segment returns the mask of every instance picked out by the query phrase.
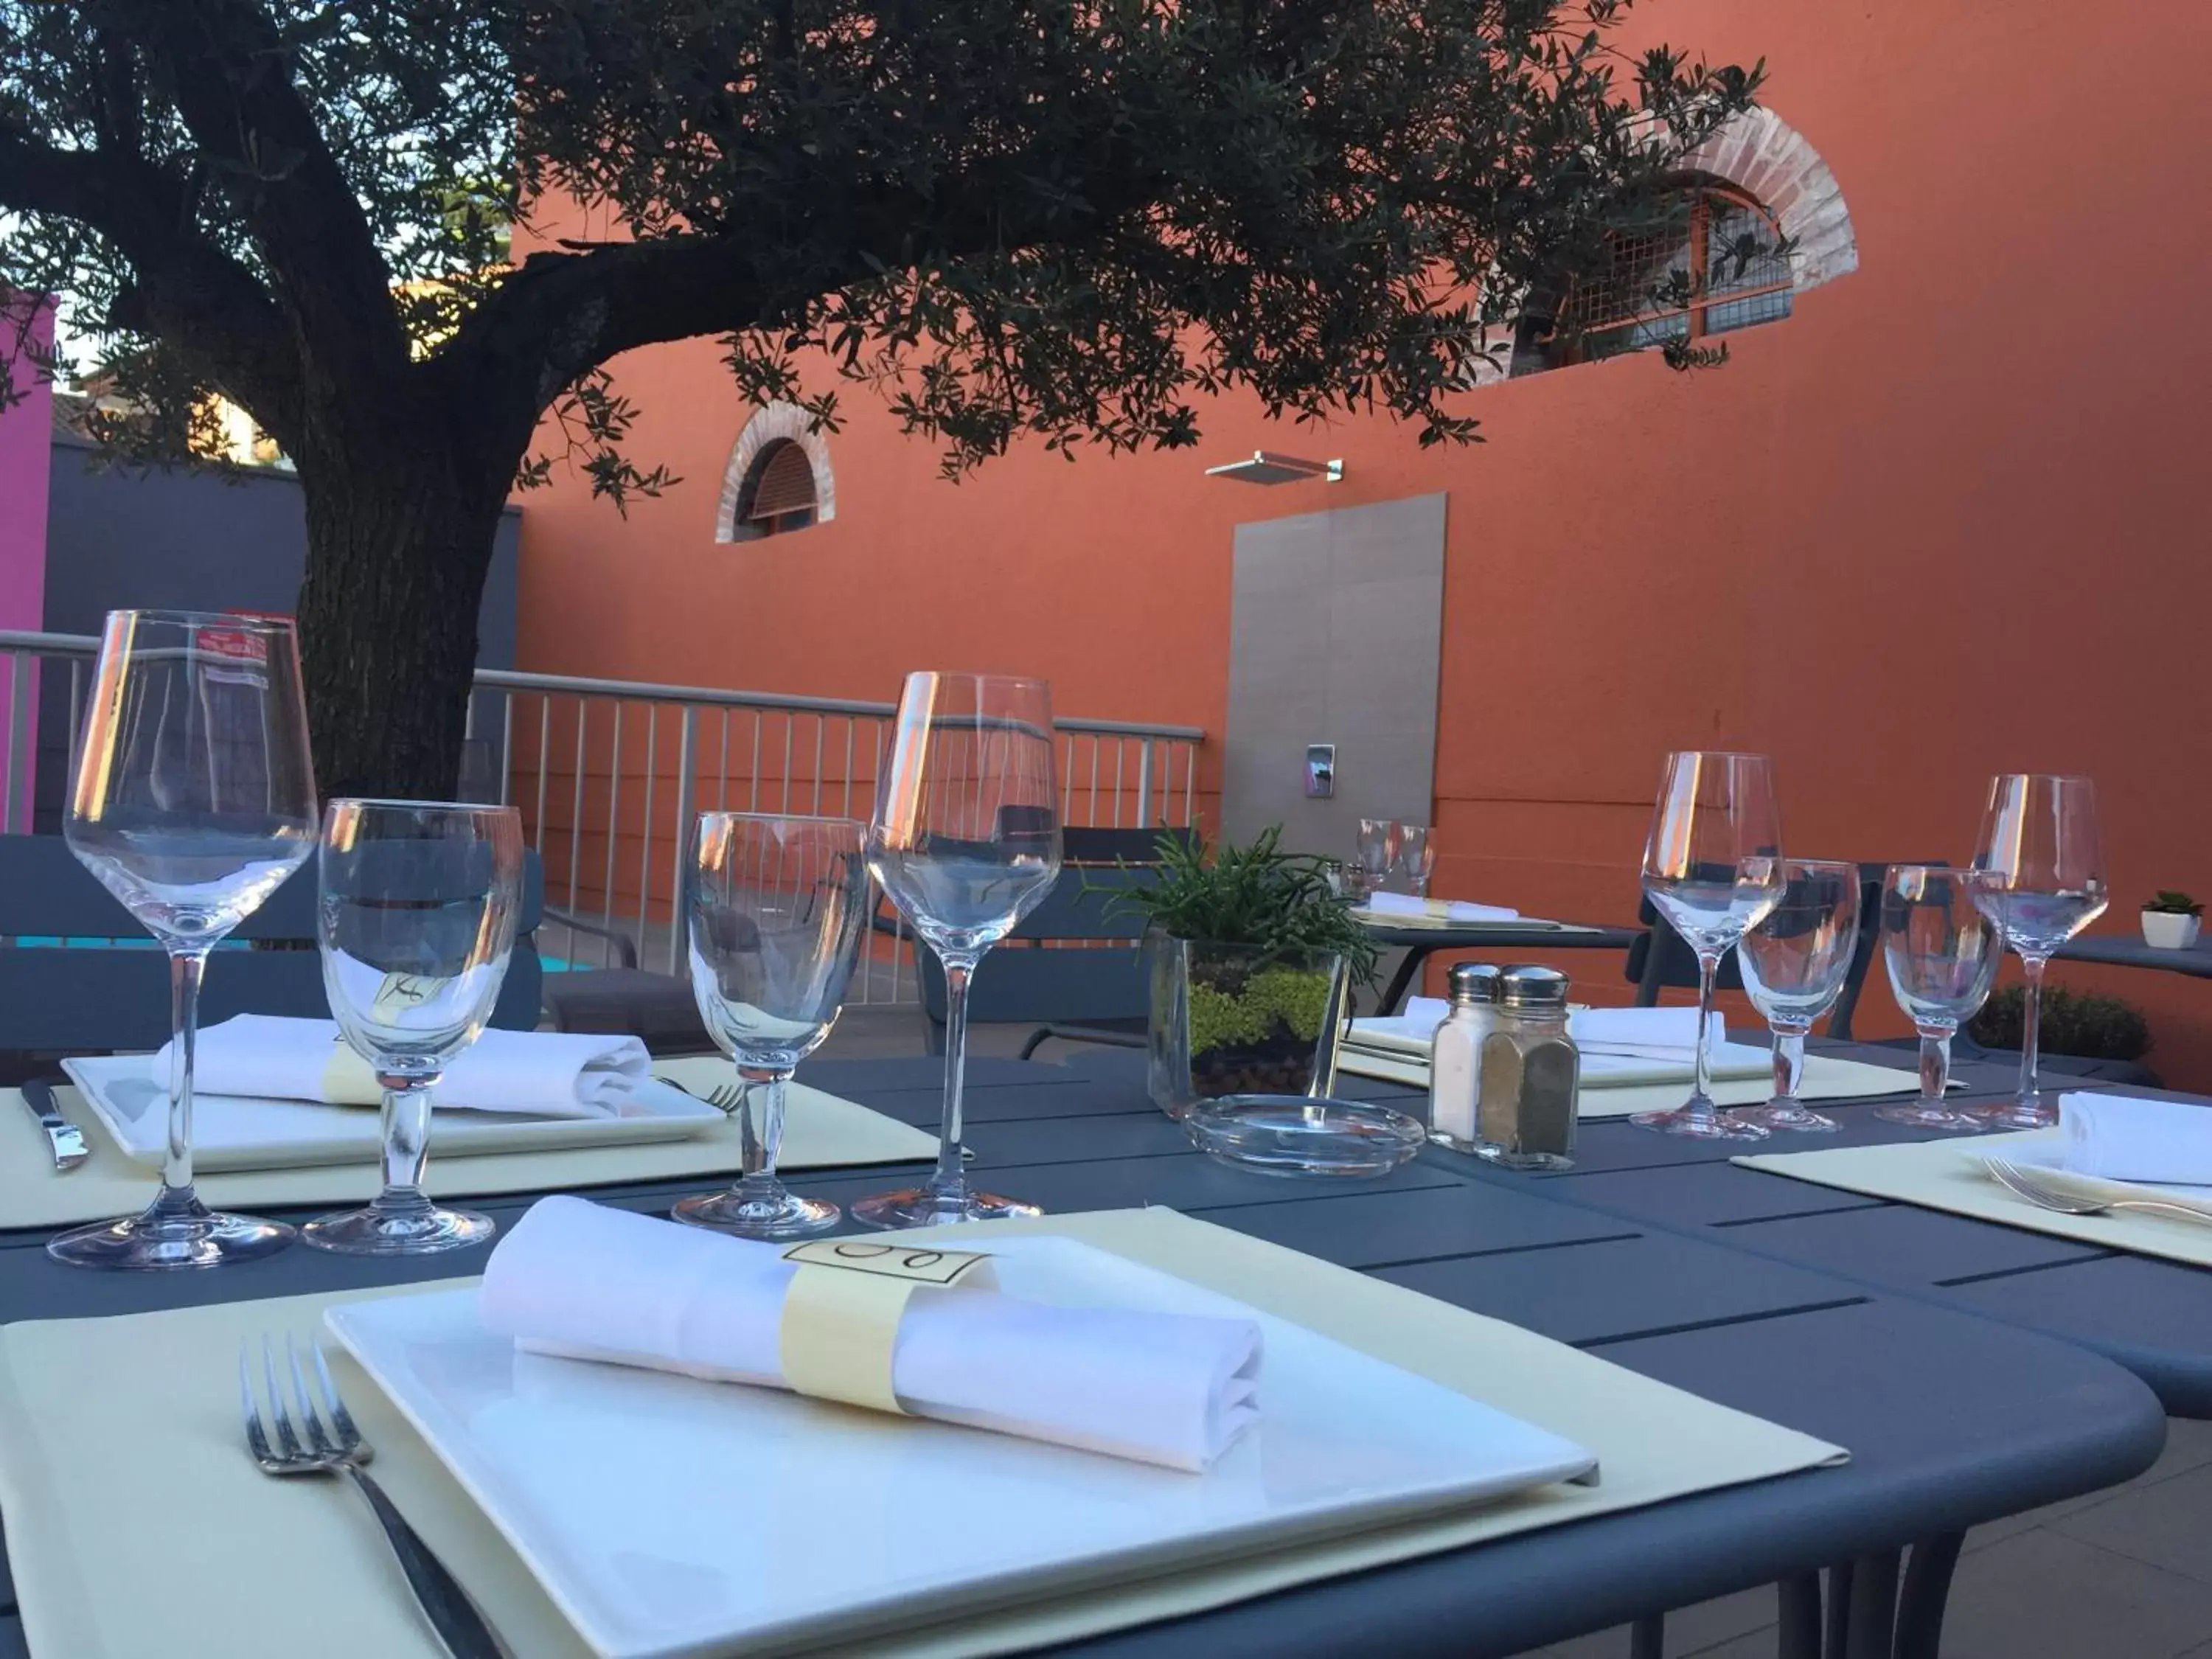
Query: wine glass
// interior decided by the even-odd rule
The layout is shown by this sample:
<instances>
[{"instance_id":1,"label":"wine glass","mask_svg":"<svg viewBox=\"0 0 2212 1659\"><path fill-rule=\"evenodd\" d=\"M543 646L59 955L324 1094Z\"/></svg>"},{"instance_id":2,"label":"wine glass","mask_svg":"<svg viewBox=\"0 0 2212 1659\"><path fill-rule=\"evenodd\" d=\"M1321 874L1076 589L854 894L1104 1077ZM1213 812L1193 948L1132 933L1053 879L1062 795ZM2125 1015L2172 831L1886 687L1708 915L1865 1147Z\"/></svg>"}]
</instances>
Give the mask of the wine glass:
<instances>
[{"instance_id":1,"label":"wine glass","mask_svg":"<svg viewBox=\"0 0 2212 1659\"><path fill-rule=\"evenodd\" d=\"M1390 873L1395 856L1398 826L1391 818L1359 818L1356 842L1358 871L1364 884L1364 896L1382 890Z\"/></svg>"},{"instance_id":2,"label":"wine glass","mask_svg":"<svg viewBox=\"0 0 2212 1659\"><path fill-rule=\"evenodd\" d=\"M1405 879L1411 892L1420 899L1427 897L1436 857L1430 826L1401 823L1398 826L1395 866Z\"/></svg>"},{"instance_id":3,"label":"wine glass","mask_svg":"<svg viewBox=\"0 0 2212 1659\"><path fill-rule=\"evenodd\" d=\"M1841 994L1856 951L1860 926L1861 891L1859 870L1854 863L1788 858L1782 860L1783 893L1772 909L1744 933L1736 948L1745 988L1753 1006L1767 1020L1772 1035L1775 1094L1765 1106L1735 1110L1730 1117L1769 1129L1827 1133L1838 1128L1835 1121L1806 1108L1799 1097L1804 1066L1804 1045L1813 1023L1830 1012Z\"/></svg>"},{"instance_id":4,"label":"wine glass","mask_svg":"<svg viewBox=\"0 0 2212 1659\"><path fill-rule=\"evenodd\" d=\"M489 1217L436 1206L423 1190L433 1092L446 1067L480 1036L494 1009L514 943L521 902L524 837L516 808L458 803L340 799L326 808L319 854L319 942L325 993L344 1041L374 1068L382 1095L384 1189L368 1206L309 1222L301 1235L310 1245L343 1254L383 1256L428 1255L488 1242L496 1225Z\"/></svg>"},{"instance_id":5,"label":"wine glass","mask_svg":"<svg viewBox=\"0 0 2212 1659\"><path fill-rule=\"evenodd\" d=\"M1874 1108L1876 1117L1918 1127L1956 1130L1978 1128L1975 1120L1952 1108L1947 1102L1952 1040L1960 1026L1978 1012L1994 983L2003 951L2003 936L1975 891L1991 878L1979 872L1916 865L1897 865L1886 871L1881 905L1884 962L1896 1001L1913 1022L1919 1035L1920 1096L1913 1102L1886 1103Z\"/></svg>"},{"instance_id":6,"label":"wine glass","mask_svg":"<svg viewBox=\"0 0 2212 1659\"><path fill-rule=\"evenodd\" d=\"M1047 896L1062 864L1049 689L1044 681L995 675L915 672L906 680L896 721L894 745L867 837L867 860L880 886L943 965L947 991L944 1120L937 1170L924 1186L866 1198L853 1206L854 1218L872 1225L899 1228L957 1220L1038 1214L1035 1206L969 1188L963 1172L962 1103L969 981L981 958Z\"/></svg>"},{"instance_id":7,"label":"wine glass","mask_svg":"<svg viewBox=\"0 0 2212 1659\"><path fill-rule=\"evenodd\" d=\"M786 1085L798 1064L825 1039L840 1012L872 909L864 823L844 818L714 811L699 816L684 882L688 953L694 995L710 1036L735 1063L739 1086L740 1176L727 1190L683 1199L672 1207L675 1219L761 1240L801 1237L828 1230L841 1218L836 1204L791 1194L776 1176L776 1163L784 1127Z\"/></svg>"},{"instance_id":8,"label":"wine glass","mask_svg":"<svg viewBox=\"0 0 2212 1659\"><path fill-rule=\"evenodd\" d=\"M1716 975L1723 955L1779 900L1783 889L1778 814L1769 760L1764 756L1686 750L1668 757L1643 862L1642 888L1657 910L1693 949L1700 967L1694 1091L1681 1108L1633 1115L1637 1127L1702 1139L1763 1139L1764 1127L1721 1115L1710 1096L1711 1029Z\"/></svg>"},{"instance_id":9,"label":"wine glass","mask_svg":"<svg viewBox=\"0 0 2212 1659\"><path fill-rule=\"evenodd\" d=\"M2038 1079L2040 1004L2044 970L2051 955L2106 910L2108 899L2094 787L2087 777L2041 775L2002 775L1993 780L1973 865L1993 878L1974 890L2023 963L2026 986L2020 1079L2017 1100L1969 1109L1988 1127L2042 1127L2057 1122L2057 1109L2041 1104Z\"/></svg>"},{"instance_id":10,"label":"wine glass","mask_svg":"<svg viewBox=\"0 0 2212 1659\"><path fill-rule=\"evenodd\" d=\"M49 1242L49 1255L72 1265L129 1269L204 1267L262 1256L291 1242L291 1227L207 1209L194 1192L191 1139L198 998L210 951L303 864L314 845L316 805L295 633L290 620L179 611L120 611L107 614L87 708L64 830L70 849L161 943L170 957L173 1007L167 1145L159 1194L140 1216L74 1229Z\"/></svg>"}]
</instances>

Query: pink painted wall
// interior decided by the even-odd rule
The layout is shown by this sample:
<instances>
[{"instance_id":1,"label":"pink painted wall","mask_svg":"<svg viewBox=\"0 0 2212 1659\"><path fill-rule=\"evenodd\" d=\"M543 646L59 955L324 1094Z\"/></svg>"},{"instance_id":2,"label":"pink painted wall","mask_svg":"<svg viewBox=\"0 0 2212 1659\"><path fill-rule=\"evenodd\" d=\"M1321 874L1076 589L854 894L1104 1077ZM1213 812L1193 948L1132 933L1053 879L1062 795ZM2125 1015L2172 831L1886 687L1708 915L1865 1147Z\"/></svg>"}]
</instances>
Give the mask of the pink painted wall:
<instances>
[{"instance_id":1,"label":"pink painted wall","mask_svg":"<svg viewBox=\"0 0 2212 1659\"><path fill-rule=\"evenodd\" d=\"M42 627L52 423L51 392L27 362L0 362L14 386L28 391L26 400L0 411L0 629L35 630ZM15 732L36 731L34 702L20 714L13 707L12 675L0 673L0 765L10 765ZM31 808L27 787L9 792L7 831L27 831ZM44 307L33 330L41 346L51 343L52 308ZM0 338L13 338L12 326Z\"/></svg>"}]
</instances>

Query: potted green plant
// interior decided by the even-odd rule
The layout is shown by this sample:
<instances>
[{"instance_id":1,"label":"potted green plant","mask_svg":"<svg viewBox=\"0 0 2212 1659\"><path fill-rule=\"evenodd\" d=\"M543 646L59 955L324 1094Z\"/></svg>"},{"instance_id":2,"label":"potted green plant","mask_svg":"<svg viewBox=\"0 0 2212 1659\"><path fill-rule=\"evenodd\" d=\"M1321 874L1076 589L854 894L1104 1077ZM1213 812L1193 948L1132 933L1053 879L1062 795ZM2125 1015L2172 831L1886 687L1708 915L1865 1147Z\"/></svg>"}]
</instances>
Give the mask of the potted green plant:
<instances>
[{"instance_id":1,"label":"potted green plant","mask_svg":"<svg viewBox=\"0 0 2212 1659\"><path fill-rule=\"evenodd\" d=\"M2141 925L2145 943L2156 949L2188 949L2197 942L2200 933L2203 905L2185 892L2160 889L2142 908Z\"/></svg>"},{"instance_id":2,"label":"potted green plant","mask_svg":"<svg viewBox=\"0 0 2212 1659\"><path fill-rule=\"evenodd\" d=\"M1350 980L1371 978L1380 951L1329 877L1328 860L1283 851L1278 825L1242 847L1162 838L1156 882L1118 890L1112 905L1145 915L1151 1086L1154 1102L1179 1120L1198 1102L1244 1095L1325 1096L1334 1085L1335 1053Z\"/></svg>"}]
</instances>

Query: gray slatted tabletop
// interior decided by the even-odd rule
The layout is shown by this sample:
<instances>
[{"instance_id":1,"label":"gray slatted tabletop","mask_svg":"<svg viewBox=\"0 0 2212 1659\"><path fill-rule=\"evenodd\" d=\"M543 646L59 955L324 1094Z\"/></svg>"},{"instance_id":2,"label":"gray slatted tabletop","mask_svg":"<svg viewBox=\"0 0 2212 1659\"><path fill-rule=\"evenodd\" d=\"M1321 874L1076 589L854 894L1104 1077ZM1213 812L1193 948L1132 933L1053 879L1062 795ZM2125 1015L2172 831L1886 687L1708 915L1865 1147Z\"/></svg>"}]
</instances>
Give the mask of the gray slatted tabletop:
<instances>
[{"instance_id":1,"label":"gray slatted tabletop","mask_svg":"<svg viewBox=\"0 0 2212 1659\"><path fill-rule=\"evenodd\" d=\"M1615 1121L1583 1123L1575 1170L1535 1177L1498 1170L1480 1161L1432 1150L1427 1159L1505 1190L1561 1199L1649 1224L2033 1329L2101 1352L2142 1377L2172 1416L2212 1419L2212 1272L1737 1167L1728 1160L1742 1152L1811 1152L1827 1147L1946 1138L1880 1120L1864 1103L1820 1101L1813 1104L1843 1126L1832 1135L1777 1134L1763 1143L1706 1143L1660 1136ZM2015 1065L1966 1061L1953 1074L1968 1087L1954 1103L2008 1097L2016 1084ZM1815 1042L1814 1050L1893 1065L1911 1062L1897 1050ZM2212 1105L2202 1097L2132 1088L2127 1091ZM1377 1084L1373 1097L1396 1098L1406 1092ZM2046 1093L2068 1081L2046 1076Z\"/></svg>"},{"instance_id":2,"label":"gray slatted tabletop","mask_svg":"<svg viewBox=\"0 0 2212 1659\"><path fill-rule=\"evenodd\" d=\"M1330 1184L1273 1180L1218 1165L1192 1152L1180 1129L1151 1109L1126 1054L1066 1067L978 1060L971 1071L970 1140L994 1187L1060 1211L1162 1203L1544 1332L1650 1376L1850 1447L1852 1462L1303 1588L1256 1602L1077 1644L1085 1655L1333 1656L1357 1651L1455 1659L1505 1655L1720 1594L1959 1533L1969 1525L2130 1478L2155 1458L2164 1420L2148 1389L2107 1359L2034 1334L1761 1253L1733 1248L1728 1237L1572 1202L1569 1183L1511 1185L1437 1152L1381 1182ZM446 1276L478 1268L481 1255L376 1265L301 1250L210 1275L96 1275L64 1269L44 1256L38 1234L0 1233L0 1319L87 1316ZM806 1079L917 1125L934 1122L939 1061L829 1062L807 1069ZM595 1197L652 1212L696 1182L602 1188ZM846 1201L886 1184L881 1170L793 1183ZM21 1644L12 1612L0 1620L0 1659ZM511 1222L527 1201L504 1198L477 1206Z\"/></svg>"}]
</instances>

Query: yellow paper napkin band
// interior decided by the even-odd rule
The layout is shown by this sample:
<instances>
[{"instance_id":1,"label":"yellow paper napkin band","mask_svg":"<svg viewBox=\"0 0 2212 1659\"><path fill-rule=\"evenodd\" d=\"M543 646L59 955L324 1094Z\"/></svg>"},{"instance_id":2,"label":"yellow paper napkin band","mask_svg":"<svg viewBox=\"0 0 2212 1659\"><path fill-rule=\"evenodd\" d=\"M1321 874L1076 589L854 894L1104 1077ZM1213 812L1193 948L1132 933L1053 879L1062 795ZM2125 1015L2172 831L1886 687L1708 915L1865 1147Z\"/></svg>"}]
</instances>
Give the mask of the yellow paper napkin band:
<instances>
[{"instance_id":1,"label":"yellow paper napkin band","mask_svg":"<svg viewBox=\"0 0 2212 1659\"><path fill-rule=\"evenodd\" d=\"M341 1036L335 1042L322 1079L322 1097L326 1102L341 1104L380 1103L383 1094L374 1067Z\"/></svg>"},{"instance_id":2,"label":"yellow paper napkin band","mask_svg":"<svg viewBox=\"0 0 2212 1659\"><path fill-rule=\"evenodd\" d=\"M797 1267L782 1305L779 1332L780 1358L785 1382L800 1394L896 1414L907 1414L893 1387L893 1364L898 1327L915 1294L995 1287L995 1275L988 1255L851 1239L803 1243L782 1252Z\"/></svg>"}]
</instances>

